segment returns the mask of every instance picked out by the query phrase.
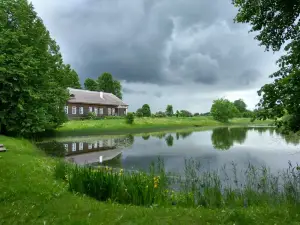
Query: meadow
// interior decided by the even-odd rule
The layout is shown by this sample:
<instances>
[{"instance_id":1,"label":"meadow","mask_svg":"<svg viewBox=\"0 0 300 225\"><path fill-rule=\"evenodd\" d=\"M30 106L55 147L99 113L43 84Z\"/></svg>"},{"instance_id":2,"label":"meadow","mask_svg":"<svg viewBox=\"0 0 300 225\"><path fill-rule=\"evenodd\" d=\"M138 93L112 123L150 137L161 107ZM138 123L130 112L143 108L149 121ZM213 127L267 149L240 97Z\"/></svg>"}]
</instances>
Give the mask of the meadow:
<instances>
[{"instance_id":1,"label":"meadow","mask_svg":"<svg viewBox=\"0 0 300 225\"><path fill-rule=\"evenodd\" d=\"M295 184L290 172L286 189L277 195L282 204L271 204L275 201L269 197L261 200L261 196L268 196L268 191L264 194L264 187L256 196L257 203L245 202L241 195L236 196L237 200L224 202L235 204L224 204L219 199L225 199L219 193L218 189L210 190L212 186L208 186L209 193L203 192L204 200L211 200L208 205L202 204L193 205L193 201L184 200L192 189L183 189L182 195L173 195L174 199L170 202L173 191L167 185L169 181L161 175L154 173L127 175L125 171L117 171L118 175L108 169L99 169L95 171L90 168L72 168L68 169L57 159L48 157L28 140L11 138L0 136L0 143L5 145L8 151L0 154L0 166L1 170L0 179L0 224L237 224L299 224L298 201L294 194L300 183ZM83 181L92 184L94 189L90 188L88 193L85 188ZM141 195L139 191L148 186L149 191ZM107 197L102 195L99 190L105 189ZM119 184L111 190L112 184ZM124 195L125 188L130 195ZM194 187L187 182L187 187ZM98 198L93 195L99 193ZM260 184L266 184L263 180ZM138 196L144 196L142 200Z\"/></svg>"},{"instance_id":2,"label":"meadow","mask_svg":"<svg viewBox=\"0 0 300 225\"><path fill-rule=\"evenodd\" d=\"M154 118L149 117L139 118L135 118L134 123L132 124L127 124L124 118L107 119L95 120L77 120L69 121L64 124L56 130L56 134L64 136L69 135L78 135L83 134L87 135L94 134L111 134L134 133L138 133L160 131L171 130L183 128L191 128L208 127L240 125L244 126L249 125L268 125L272 124L272 120L250 122L251 118L233 118L230 122L226 124L216 121L212 117L208 116L199 116L197 117L176 117Z\"/></svg>"}]
</instances>

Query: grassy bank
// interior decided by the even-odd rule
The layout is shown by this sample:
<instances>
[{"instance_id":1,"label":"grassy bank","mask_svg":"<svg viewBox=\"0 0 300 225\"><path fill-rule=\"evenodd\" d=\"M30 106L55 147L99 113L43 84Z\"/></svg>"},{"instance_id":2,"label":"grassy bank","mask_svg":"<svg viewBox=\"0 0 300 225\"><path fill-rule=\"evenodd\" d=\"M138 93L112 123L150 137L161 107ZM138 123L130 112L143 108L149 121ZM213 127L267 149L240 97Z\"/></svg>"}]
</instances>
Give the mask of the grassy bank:
<instances>
[{"instance_id":1,"label":"grassy bank","mask_svg":"<svg viewBox=\"0 0 300 225\"><path fill-rule=\"evenodd\" d=\"M232 207L209 209L201 207L196 209L184 208L175 206L163 207L142 207L101 202L82 195L69 192L65 182L54 179L54 168L57 163L56 159L51 159L46 157L27 140L16 139L0 136L0 143L4 144L8 150L8 152L0 154L0 166L1 170L0 177L0 224L93 224L207 224L239 224L243 225L252 224L300 224L298 215L293 209L284 205L266 206Z\"/></svg>"},{"instance_id":2,"label":"grassy bank","mask_svg":"<svg viewBox=\"0 0 300 225\"><path fill-rule=\"evenodd\" d=\"M83 135L96 134L111 134L134 133L150 132L159 131L163 131L184 128L190 128L209 127L233 125L269 125L273 121L256 121L251 123L249 118L237 118L232 120L227 124L221 123L212 119L212 117L198 117L180 118L172 117L170 118L135 118L134 125L126 124L125 119L114 119L92 120L74 121L70 121L66 123L61 127L57 130L56 134L61 136L70 135L78 135L85 134Z\"/></svg>"}]
</instances>

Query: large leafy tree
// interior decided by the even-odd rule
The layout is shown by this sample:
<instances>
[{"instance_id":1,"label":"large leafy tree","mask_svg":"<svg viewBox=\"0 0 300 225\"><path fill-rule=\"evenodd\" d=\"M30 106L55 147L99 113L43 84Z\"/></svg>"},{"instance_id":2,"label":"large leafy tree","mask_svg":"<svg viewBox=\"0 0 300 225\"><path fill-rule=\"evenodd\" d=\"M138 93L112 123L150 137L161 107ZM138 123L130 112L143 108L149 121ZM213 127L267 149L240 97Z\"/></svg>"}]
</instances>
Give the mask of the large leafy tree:
<instances>
[{"instance_id":1,"label":"large leafy tree","mask_svg":"<svg viewBox=\"0 0 300 225\"><path fill-rule=\"evenodd\" d=\"M111 74L106 72L105 72L95 80L91 79L92 78L87 78L84 83L85 89L92 91L101 91L114 94L115 95L121 99L122 99L122 88L121 83L117 80L115 80Z\"/></svg>"},{"instance_id":2,"label":"large leafy tree","mask_svg":"<svg viewBox=\"0 0 300 225\"><path fill-rule=\"evenodd\" d=\"M150 117L151 116L151 112L150 107L148 104L144 104L142 107L142 112L144 117Z\"/></svg>"},{"instance_id":3,"label":"large leafy tree","mask_svg":"<svg viewBox=\"0 0 300 225\"><path fill-rule=\"evenodd\" d=\"M233 102L235 106L239 111L241 113L242 113L246 112L247 108L246 110L247 106L246 103L242 100L244 99L240 99L236 100Z\"/></svg>"},{"instance_id":4,"label":"large leafy tree","mask_svg":"<svg viewBox=\"0 0 300 225\"><path fill-rule=\"evenodd\" d=\"M81 89L81 87L78 74L77 73L74 69L73 70L69 64L68 64L64 66L64 70L65 70L63 78L64 83L62 84L66 87L74 88L79 89Z\"/></svg>"},{"instance_id":5,"label":"large leafy tree","mask_svg":"<svg viewBox=\"0 0 300 225\"><path fill-rule=\"evenodd\" d=\"M98 85L96 81L90 78L87 78L84 83L84 88L87 90L93 91L97 91L98 89Z\"/></svg>"},{"instance_id":6,"label":"large leafy tree","mask_svg":"<svg viewBox=\"0 0 300 225\"><path fill-rule=\"evenodd\" d=\"M234 21L241 23L249 23L252 27L251 32L258 32L256 39L268 50L279 51L285 43L284 49L286 53L276 62L281 69L269 76L273 78L273 82L265 85L259 90L258 94L262 97L258 105L260 109L257 115L259 119L274 118L279 126L284 125L290 130L296 131L300 130L300 105L299 107L300 91L299 83L300 75L300 34L299 30L300 24L299 18L300 10L300 0L249 0L233 0L233 4L238 8L238 13ZM289 120L285 121L276 120L285 114L290 114Z\"/></svg>"},{"instance_id":7,"label":"large leafy tree","mask_svg":"<svg viewBox=\"0 0 300 225\"><path fill-rule=\"evenodd\" d=\"M69 96L65 87L61 83L65 72L63 63L59 48L55 42L50 36L42 21L35 12L32 4L29 4L27 0L2 0L0 3L0 106L0 125L2 134L12 134L27 135L44 131L47 129L52 129L58 126L66 120L63 107Z\"/></svg>"},{"instance_id":8,"label":"large leafy tree","mask_svg":"<svg viewBox=\"0 0 300 225\"><path fill-rule=\"evenodd\" d=\"M221 122L228 122L228 121L239 113L238 110L233 103L226 99L221 98L221 99L214 100L211 109L211 114L215 120L217 120Z\"/></svg>"}]
</instances>

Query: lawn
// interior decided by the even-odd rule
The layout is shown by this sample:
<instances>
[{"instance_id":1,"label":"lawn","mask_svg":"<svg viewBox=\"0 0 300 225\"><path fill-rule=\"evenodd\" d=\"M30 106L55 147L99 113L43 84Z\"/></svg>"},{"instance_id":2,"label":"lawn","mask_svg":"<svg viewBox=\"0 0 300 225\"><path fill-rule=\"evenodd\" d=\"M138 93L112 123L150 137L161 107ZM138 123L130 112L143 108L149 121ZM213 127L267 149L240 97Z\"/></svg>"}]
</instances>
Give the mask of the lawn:
<instances>
[{"instance_id":1,"label":"lawn","mask_svg":"<svg viewBox=\"0 0 300 225\"><path fill-rule=\"evenodd\" d=\"M250 224L300 224L298 214L291 208L281 207L267 207L263 206L259 207L215 209L214 210L202 208L194 209L181 208L173 206L161 208L156 206L150 207L142 207L100 202L82 195L69 192L64 182L54 179L54 165L58 162L54 159L48 158L31 143L23 139L17 139L0 136L0 143L5 145L8 151L0 154L0 166L1 170L0 179L0 224L65 224L156 224L241 224L245 225Z\"/></svg>"},{"instance_id":2,"label":"lawn","mask_svg":"<svg viewBox=\"0 0 300 225\"><path fill-rule=\"evenodd\" d=\"M192 127L196 128L203 127L212 127L230 125L269 125L272 121L269 120L265 121L256 121L252 123L250 122L250 118L236 118L232 120L227 124L222 123L215 120L211 117L197 117L181 118L172 117L168 118L135 118L134 125L126 124L125 119L114 119L92 120L76 120L70 121L66 123L61 127L57 129L57 134L62 135L66 134L69 135L76 134L78 135L82 133L87 135L88 134L112 134L133 133L137 133L159 131Z\"/></svg>"}]
</instances>

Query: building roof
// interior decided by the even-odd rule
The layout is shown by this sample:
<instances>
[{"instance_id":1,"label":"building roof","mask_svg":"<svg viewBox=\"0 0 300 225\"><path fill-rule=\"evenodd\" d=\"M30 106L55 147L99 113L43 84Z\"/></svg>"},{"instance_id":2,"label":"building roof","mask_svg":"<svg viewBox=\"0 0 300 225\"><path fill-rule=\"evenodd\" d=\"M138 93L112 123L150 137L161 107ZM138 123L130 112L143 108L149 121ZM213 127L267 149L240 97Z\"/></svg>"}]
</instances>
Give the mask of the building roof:
<instances>
[{"instance_id":1,"label":"building roof","mask_svg":"<svg viewBox=\"0 0 300 225\"><path fill-rule=\"evenodd\" d=\"M84 90L80 89L68 88L69 91L72 96L68 101L70 103L78 103L106 105L129 106L112 93L101 92ZM101 93L103 94L101 99Z\"/></svg>"}]
</instances>

